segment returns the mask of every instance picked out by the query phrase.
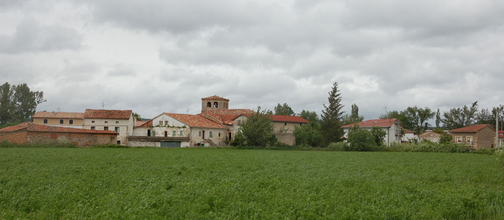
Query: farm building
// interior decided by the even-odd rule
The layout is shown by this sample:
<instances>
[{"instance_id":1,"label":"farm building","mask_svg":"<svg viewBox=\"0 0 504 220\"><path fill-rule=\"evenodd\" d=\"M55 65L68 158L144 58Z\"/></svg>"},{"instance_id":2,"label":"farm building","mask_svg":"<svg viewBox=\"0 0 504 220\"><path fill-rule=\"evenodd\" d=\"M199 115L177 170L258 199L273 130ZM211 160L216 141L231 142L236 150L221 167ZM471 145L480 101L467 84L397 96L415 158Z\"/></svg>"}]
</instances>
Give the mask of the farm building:
<instances>
[{"instance_id":1,"label":"farm building","mask_svg":"<svg viewBox=\"0 0 504 220\"><path fill-rule=\"evenodd\" d=\"M495 143L495 138L496 132L493 126L486 124L477 124L461 128L455 129L449 131L453 137L453 141L456 143L465 143L472 147L477 149L480 148L491 148Z\"/></svg>"},{"instance_id":2,"label":"farm building","mask_svg":"<svg viewBox=\"0 0 504 220\"><path fill-rule=\"evenodd\" d=\"M48 144L56 142L63 143L71 143L80 146L87 146L109 144L115 144L117 135L116 131L108 131L92 130L62 127L41 125L30 123L23 123L16 125L0 129L0 141L7 140L12 143L21 144Z\"/></svg>"},{"instance_id":3,"label":"farm building","mask_svg":"<svg viewBox=\"0 0 504 220\"><path fill-rule=\"evenodd\" d=\"M436 143L439 143L440 141L441 134L437 133L433 131L427 131L419 135L419 141L423 141L425 140Z\"/></svg>"},{"instance_id":4,"label":"farm building","mask_svg":"<svg viewBox=\"0 0 504 220\"><path fill-rule=\"evenodd\" d=\"M32 117L33 123L36 124L52 126L69 127L78 128L82 128L84 121L84 113L68 112L52 112L43 111L35 113Z\"/></svg>"}]
</instances>

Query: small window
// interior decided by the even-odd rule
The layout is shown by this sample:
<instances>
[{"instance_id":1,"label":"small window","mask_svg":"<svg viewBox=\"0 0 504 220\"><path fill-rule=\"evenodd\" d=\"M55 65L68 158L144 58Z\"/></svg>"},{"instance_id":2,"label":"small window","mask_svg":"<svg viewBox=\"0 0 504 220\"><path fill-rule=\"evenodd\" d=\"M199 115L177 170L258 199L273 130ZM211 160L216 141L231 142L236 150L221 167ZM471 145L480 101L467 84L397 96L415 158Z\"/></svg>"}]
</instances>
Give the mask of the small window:
<instances>
[{"instance_id":1,"label":"small window","mask_svg":"<svg viewBox=\"0 0 504 220\"><path fill-rule=\"evenodd\" d=\"M159 121L159 125L162 126L163 125L163 121Z\"/></svg>"},{"instance_id":2,"label":"small window","mask_svg":"<svg viewBox=\"0 0 504 220\"><path fill-rule=\"evenodd\" d=\"M211 107L211 102L208 102L207 105L207 107Z\"/></svg>"},{"instance_id":3,"label":"small window","mask_svg":"<svg viewBox=\"0 0 504 220\"><path fill-rule=\"evenodd\" d=\"M221 137L221 133L219 131L218 136L219 137Z\"/></svg>"},{"instance_id":4,"label":"small window","mask_svg":"<svg viewBox=\"0 0 504 220\"><path fill-rule=\"evenodd\" d=\"M164 125L165 123L165 126L168 126L168 121L165 121Z\"/></svg>"},{"instance_id":5,"label":"small window","mask_svg":"<svg viewBox=\"0 0 504 220\"><path fill-rule=\"evenodd\" d=\"M46 124L48 123L48 119L43 119L43 123Z\"/></svg>"},{"instance_id":6,"label":"small window","mask_svg":"<svg viewBox=\"0 0 504 220\"><path fill-rule=\"evenodd\" d=\"M183 135L183 130L180 130L179 133L182 138Z\"/></svg>"},{"instance_id":7,"label":"small window","mask_svg":"<svg viewBox=\"0 0 504 220\"><path fill-rule=\"evenodd\" d=\"M164 131L164 136L167 137L168 133L167 131Z\"/></svg>"},{"instance_id":8,"label":"small window","mask_svg":"<svg viewBox=\"0 0 504 220\"><path fill-rule=\"evenodd\" d=\"M286 123L285 121L284 126L287 126L287 122Z\"/></svg>"},{"instance_id":9,"label":"small window","mask_svg":"<svg viewBox=\"0 0 504 220\"><path fill-rule=\"evenodd\" d=\"M91 130L95 130L95 126L91 126Z\"/></svg>"},{"instance_id":10,"label":"small window","mask_svg":"<svg viewBox=\"0 0 504 220\"><path fill-rule=\"evenodd\" d=\"M91 123L95 123L95 121L91 121Z\"/></svg>"},{"instance_id":11,"label":"small window","mask_svg":"<svg viewBox=\"0 0 504 220\"><path fill-rule=\"evenodd\" d=\"M457 143L461 143L462 141L462 137L460 136L458 136L455 138Z\"/></svg>"},{"instance_id":12,"label":"small window","mask_svg":"<svg viewBox=\"0 0 504 220\"><path fill-rule=\"evenodd\" d=\"M175 137L176 135L176 131L173 131L172 136Z\"/></svg>"},{"instance_id":13,"label":"small window","mask_svg":"<svg viewBox=\"0 0 504 220\"><path fill-rule=\"evenodd\" d=\"M69 119L69 124L73 124L73 119Z\"/></svg>"},{"instance_id":14,"label":"small window","mask_svg":"<svg viewBox=\"0 0 504 220\"><path fill-rule=\"evenodd\" d=\"M218 108L218 102L214 102L214 108Z\"/></svg>"},{"instance_id":15,"label":"small window","mask_svg":"<svg viewBox=\"0 0 504 220\"><path fill-rule=\"evenodd\" d=\"M120 129L119 127L115 127L115 130L119 135Z\"/></svg>"},{"instance_id":16,"label":"small window","mask_svg":"<svg viewBox=\"0 0 504 220\"><path fill-rule=\"evenodd\" d=\"M107 127L106 125L104 128L105 131L108 131L109 129L108 125Z\"/></svg>"},{"instance_id":17,"label":"small window","mask_svg":"<svg viewBox=\"0 0 504 220\"><path fill-rule=\"evenodd\" d=\"M108 121L104 121L104 123L108 123Z\"/></svg>"},{"instance_id":18,"label":"small window","mask_svg":"<svg viewBox=\"0 0 504 220\"><path fill-rule=\"evenodd\" d=\"M202 132L200 130L198 134L200 134L197 136L201 137L202 136Z\"/></svg>"},{"instance_id":19,"label":"small window","mask_svg":"<svg viewBox=\"0 0 504 220\"><path fill-rule=\"evenodd\" d=\"M209 137L212 138L213 136L212 131L209 132Z\"/></svg>"},{"instance_id":20,"label":"small window","mask_svg":"<svg viewBox=\"0 0 504 220\"><path fill-rule=\"evenodd\" d=\"M242 125L241 124L241 120L238 120L237 123L238 126Z\"/></svg>"},{"instance_id":21,"label":"small window","mask_svg":"<svg viewBox=\"0 0 504 220\"><path fill-rule=\"evenodd\" d=\"M64 124L64 120L62 119L60 119L60 124Z\"/></svg>"},{"instance_id":22,"label":"small window","mask_svg":"<svg viewBox=\"0 0 504 220\"><path fill-rule=\"evenodd\" d=\"M151 130L147 130L147 136L149 136L150 138L151 134Z\"/></svg>"},{"instance_id":23,"label":"small window","mask_svg":"<svg viewBox=\"0 0 504 220\"><path fill-rule=\"evenodd\" d=\"M116 121L116 124L120 123L118 122L120 121Z\"/></svg>"}]
</instances>

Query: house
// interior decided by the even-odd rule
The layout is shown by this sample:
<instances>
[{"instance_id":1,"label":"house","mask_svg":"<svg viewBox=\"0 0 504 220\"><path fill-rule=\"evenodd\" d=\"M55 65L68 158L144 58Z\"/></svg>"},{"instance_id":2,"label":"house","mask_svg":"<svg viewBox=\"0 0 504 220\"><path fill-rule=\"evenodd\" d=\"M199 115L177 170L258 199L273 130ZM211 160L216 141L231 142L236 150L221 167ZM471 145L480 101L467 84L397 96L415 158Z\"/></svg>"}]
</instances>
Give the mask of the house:
<instances>
[{"instance_id":1,"label":"house","mask_svg":"<svg viewBox=\"0 0 504 220\"><path fill-rule=\"evenodd\" d=\"M414 141L419 139L419 137L416 133L416 132L403 128L402 129L402 133L401 142L407 142L409 143L414 142Z\"/></svg>"},{"instance_id":2,"label":"house","mask_svg":"<svg viewBox=\"0 0 504 220\"><path fill-rule=\"evenodd\" d=\"M455 129L449 131L452 136L455 143L464 143L476 149L481 148L490 148L494 146L495 142L496 132L493 126L486 124L477 124L461 128Z\"/></svg>"},{"instance_id":3,"label":"house","mask_svg":"<svg viewBox=\"0 0 504 220\"><path fill-rule=\"evenodd\" d=\"M203 146L220 146L225 145L225 140L227 132L226 127L219 123L213 121L200 115L181 114L169 113L164 113L155 117L149 121L135 128L132 136L128 137L128 145L133 146L169 147L180 147Z\"/></svg>"},{"instance_id":4,"label":"house","mask_svg":"<svg viewBox=\"0 0 504 220\"><path fill-rule=\"evenodd\" d=\"M78 128L82 128L84 121L84 113L68 112L51 112L44 111L35 113L32 117L32 120L34 124L53 126L67 127Z\"/></svg>"},{"instance_id":5,"label":"house","mask_svg":"<svg viewBox=\"0 0 504 220\"><path fill-rule=\"evenodd\" d=\"M84 113L84 119L83 128L91 130L104 130L106 131L111 130L117 132L117 144L127 144L127 137L133 135L133 130L136 123L136 119L133 115L132 110L114 110L92 109L86 109Z\"/></svg>"},{"instance_id":6,"label":"house","mask_svg":"<svg viewBox=\"0 0 504 220\"><path fill-rule=\"evenodd\" d=\"M62 143L71 143L80 146L102 145L107 144L112 144L116 143L117 132L113 131L105 131L81 129L67 127L51 126L42 125L31 123L23 123L16 125L0 129L0 141L7 140L12 143L21 144L49 144L57 142Z\"/></svg>"},{"instance_id":7,"label":"house","mask_svg":"<svg viewBox=\"0 0 504 220\"><path fill-rule=\"evenodd\" d=\"M360 129L365 129L370 130L374 127L379 127L385 131L386 132L386 136L384 137L384 141L387 146L390 146L391 143L397 142L401 143L401 125L400 125L398 120L394 119L372 119L374 120L369 120L351 124L342 126L342 128L344 132L344 138L348 138L348 133L351 128L355 126L353 125L358 125Z\"/></svg>"},{"instance_id":8,"label":"house","mask_svg":"<svg viewBox=\"0 0 504 220\"><path fill-rule=\"evenodd\" d=\"M437 133L433 131L426 131L419 135L419 141L425 141L423 140L429 141L435 143L440 143L441 134Z\"/></svg>"},{"instance_id":9,"label":"house","mask_svg":"<svg viewBox=\"0 0 504 220\"><path fill-rule=\"evenodd\" d=\"M288 145L292 146L296 144L295 139L294 133L293 133L296 127L302 126L309 123L309 121L301 117L297 116L275 115L271 115L271 118L273 122L275 135L278 141Z\"/></svg>"}]
</instances>

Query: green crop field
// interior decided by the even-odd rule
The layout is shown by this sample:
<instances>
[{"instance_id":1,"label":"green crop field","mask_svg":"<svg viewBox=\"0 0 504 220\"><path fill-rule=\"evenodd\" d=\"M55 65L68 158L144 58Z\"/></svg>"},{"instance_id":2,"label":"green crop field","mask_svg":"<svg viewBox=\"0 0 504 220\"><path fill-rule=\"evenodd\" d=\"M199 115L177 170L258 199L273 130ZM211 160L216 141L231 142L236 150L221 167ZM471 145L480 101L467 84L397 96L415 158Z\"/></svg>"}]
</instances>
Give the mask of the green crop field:
<instances>
[{"instance_id":1,"label":"green crop field","mask_svg":"<svg viewBox=\"0 0 504 220\"><path fill-rule=\"evenodd\" d=\"M504 215L504 189L503 166L497 156L469 154L427 153L285 151L213 149L116 149L0 148L0 219L71 219L80 218L105 219L307 219L502 219Z\"/></svg>"}]
</instances>

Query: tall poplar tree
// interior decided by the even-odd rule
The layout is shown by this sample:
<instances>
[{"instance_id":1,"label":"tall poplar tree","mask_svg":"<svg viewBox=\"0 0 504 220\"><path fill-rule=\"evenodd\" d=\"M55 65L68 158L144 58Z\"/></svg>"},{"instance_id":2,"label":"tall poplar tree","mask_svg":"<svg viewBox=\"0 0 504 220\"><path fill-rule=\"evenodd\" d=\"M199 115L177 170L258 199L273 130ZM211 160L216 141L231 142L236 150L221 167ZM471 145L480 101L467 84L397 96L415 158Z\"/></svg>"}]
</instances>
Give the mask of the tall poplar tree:
<instances>
[{"instance_id":1,"label":"tall poplar tree","mask_svg":"<svg viewBox=\"0 0 504 220\"><path fill-rule=\"evenodd\" d=\"M340 110L344 107L341 103L342 98L339 90L338 89L338 85L336 81L333 85L332 89L329 93L328 102L329 100L329 104L327 107L324 103L324 109L321 116L321 127L322 135L324 142L326 146L333 142L338 142L342 141L342 137L344 133L341 127L342 125L342 118L344 112Z\"/></svg>"}]
</instances>

